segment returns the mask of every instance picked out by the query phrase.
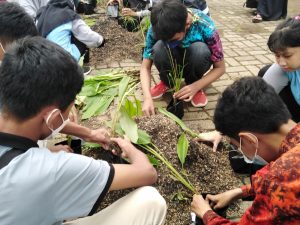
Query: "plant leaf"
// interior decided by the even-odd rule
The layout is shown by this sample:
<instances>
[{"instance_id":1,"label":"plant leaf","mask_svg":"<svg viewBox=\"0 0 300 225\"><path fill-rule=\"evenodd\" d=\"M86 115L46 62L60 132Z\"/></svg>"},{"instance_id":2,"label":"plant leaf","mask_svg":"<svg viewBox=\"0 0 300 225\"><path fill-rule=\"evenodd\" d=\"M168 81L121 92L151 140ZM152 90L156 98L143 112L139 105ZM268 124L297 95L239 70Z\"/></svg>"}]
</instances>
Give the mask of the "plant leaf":
<instances>
[{"instance_id":1,"label":"plant leaf","mask_svg":"<svg viewBox=\"0 0 300 225\"><path fill-rule=\"evenodd\" d=\"M101 145L96 143L89 142L85 142L83 145L83 146L91 148L97 148L101 147Z\"/></svg>"},{"instance_id":2,"label":"plant leaf","mask_svg":"<svg viewBox=\"0 0 300 225\"><path fill-rule=\"evenodd\" d=\"M144 130L138 129L138 138L137 143L134 144L146 144L144 145L149 144L151 143L151 138Z\"/></svg>"},{"instance_id":3,"label":"plant leaf","mask_svg":"<svg viewBox=\"0 0 300 225\"><path fill-rule=\"evenodd\" d=\"M108 97L102 97L100 101L98 110L96 111L94 115L98 115L101 114L107 110L114 98L114 96L110 96Z\"/></svg>"},{"instance_id":4,"label":"plant leaf","mask_svg":"<svg viewBox=\"0 0 300 225\"><path fill-rule=\"evenodd\" d=\"M95 96L91 97L87 97L85 101L86 105L84 107L82 111L83 111L82 119L86 119L91 117L94 114L98 107L98 102L100 101L100 97L98 96Z\"/></svg>"},{"instance_id":5,"label":"plant leaf","mask_svg":"<svg viewBox=\"0 0 300 225\"><path fill-rule=\"evenodd\" d=\"M160 107L158 107L158 111L161 113L165 115L177 123L184 131L188 133L193 137L198 137L198 134L190 129L190 128L187 127L184 122L173 114L169 112L165 109Z\"/></svg>"},{"instance_id":6,"label":"plant leaf","mask_svg":"<svg viewBox=\"0 0 300 225\"><path fill-rule=\"evenodd\" d=\"M180 137L179 138L177 145L177 151L178 157L182 165L183 168L183 164L184 165L188 150L189 144L188 140L185 134L186 133L182 133Z\"/></svg>"},{"instance_id":7,"label":"plant leaf","mask_svg":"<svg viewBox=\"0 0 300 225\"><path fill-rule=\"evenodd\" d=\"M150 162L153 166L157 166L160 165L159 161L154 157L150 155L147 154L147 156Z\"/></svg>"},{"instance_id":8,"label":"plant leaf","mask_svg":"<svg viewBox=\"0 0 300 225\"><path fill-rule=\"evenodd\" d=\"M118 95L121 100L126 91L128 87L129 82L131 78L128 76L124 76L120 82L119 85L119 95Z\"/></svg>"},{"instance_id":9,"label":"plant leaf","mask_svg":"<svg viewBox=\"0 0 300 225\"><path fill-rule=\"evenodd\" d=\"M137 115L137 110L133 103L127 98L125 101L124 107L128 114L129 114L130 118L132 118Z\"/></svg>"},{"instance_id":10,"label":"plant leaf","mask_svg":"<svg viewBox=\"0 0 300 225\"><path fill-rule=\"evenodd\" d=\"M122 129L125 133L127 137L132 141L130 142L136 143L138 139L138 130L137 125L134 120L130 118L130 117L124 108L125 107L121 107L120 112L120 120L119 118L120 125Z\"/></svg>"},{"instance_id":11,"label":"plant leaf","mask_svg":"<svg viewBox=\"0 0 300 225\"><path fill-rule=\"evenodd\" d=\"M135 100L135 103L137 112L136 116L141 116L142 114L142 105L140 100L139 100L135 97L134 96Z\"/></svg>"}]
</instances>

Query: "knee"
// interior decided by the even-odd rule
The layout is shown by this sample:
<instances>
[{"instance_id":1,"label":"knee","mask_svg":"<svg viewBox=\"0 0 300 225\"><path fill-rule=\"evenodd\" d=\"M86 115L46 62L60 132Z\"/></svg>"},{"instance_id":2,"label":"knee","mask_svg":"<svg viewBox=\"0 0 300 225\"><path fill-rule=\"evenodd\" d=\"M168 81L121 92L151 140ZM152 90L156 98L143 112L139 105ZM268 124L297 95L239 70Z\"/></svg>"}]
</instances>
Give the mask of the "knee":
<instances>
[{"instance_id":1,"label":"knee","mask_svg":"<svg viewBox=\"0 0 300 225\"><path fill-rule=\"evenodd\" d=\"M151 211L154 210L158 213L162 215L164 215L166 214L167 206L165 199L160 195L156 188L149 186L144 186L146 187L142 187L136 190L138 192L137 194L141 197L136 199L140 199L140 207L147 211Z\"/></svg>"},{"instance_id":2,"label":"knee","mask_svg":"<svg viewBox=\"0 0 300 225\"><path fill-rule=\"evenodd\" d=\"M160 39L159 41L157 41L153 47L153 60L156 61L160 61L167 58L167 53L166 48L164 44Z\"/></svg>"},{"instance_id":3,"label":"knee","mask_svg":"<svg viewBox=\"0 0 300 225\"><path fill-rule=\"evenodd\" d=\"M210 50L206 44L201 42L193 42L188 48L188 53L189 56L194 58L195 57L205 59L210 59L211 54Z\"/></svg>"}]
</instances>

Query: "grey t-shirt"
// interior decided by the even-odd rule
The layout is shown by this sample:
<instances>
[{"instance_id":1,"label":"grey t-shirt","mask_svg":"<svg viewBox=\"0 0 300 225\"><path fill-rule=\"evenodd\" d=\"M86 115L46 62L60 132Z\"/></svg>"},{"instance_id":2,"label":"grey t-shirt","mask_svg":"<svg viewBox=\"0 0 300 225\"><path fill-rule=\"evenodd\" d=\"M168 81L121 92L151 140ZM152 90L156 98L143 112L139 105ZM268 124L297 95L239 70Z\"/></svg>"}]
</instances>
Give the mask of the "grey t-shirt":
<instances>
[{"instance_id":1,"label":"grey t-shirt","mask_svg":"<svg viewBox=\"0 0 300 225\"><path fill-rule=\"evenodd\" d=\"M84 156L63 152L53 153L45 148L32 148L13 159L9 164L0 170L0 225L54 225L61 224L63 220L78 217L82 217L88 215L99 197L108 191L108 187L111 183L113 172L113 167L106 162L92 159ZM6 150L1 146L4 151Z\"/></svg>"}]
</instances>

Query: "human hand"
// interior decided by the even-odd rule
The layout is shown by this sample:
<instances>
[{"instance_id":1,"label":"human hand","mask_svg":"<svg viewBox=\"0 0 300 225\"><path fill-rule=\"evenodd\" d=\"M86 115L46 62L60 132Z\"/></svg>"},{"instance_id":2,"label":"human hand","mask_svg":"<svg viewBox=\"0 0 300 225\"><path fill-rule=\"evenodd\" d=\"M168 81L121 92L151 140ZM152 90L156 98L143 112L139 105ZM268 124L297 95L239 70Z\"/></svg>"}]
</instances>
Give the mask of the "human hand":
<instances>
[{"instance_id":1,"label":"human hand","mask_svg":"<svg viewBox=\"0 0 300 225\"><path fill-rule=\"evenodd\" d=\"M155 113L153 101L152 99L145 99L143 104L142 111L144 115L149 116L154 115Z\"/></svg>"},{"instance_id":2,"label":"human hand","mask_svg":"<svg viewBox=\"0 0 300 225\"><path fill-rule=\"evenodd\" d=\"M195 213L196 213L197 216L202 219L204 215L207 211L211 210L211 208L208 201L204 199L201 195L196 195L196 193L193 197L193 200L191 204L191 211Z\"/></svg>"},{"instance_id":3,"label":"human hand","mask_svg":"<svg viewBox=\"0 0 300 225\"><path fill-rule=\"evenodd\" d=\"M73 153L73 151L71 147L67 145L63 145L59 144L61 145L57 145L49 147L49 149L51 152L55 152L64 151L69 153Z\"/></svg>"},{"instance_id":4,"label":"human hand","mask_svg":"<svg viewBox=\"0 0 300 225\"><path fill-rule=\"evenodd\" d=\"M131 9L129 8L123 8L122 10L122 14L123 16L127 16L136 17L137 15L137 13Z\"/></svg>"},{"instance_id":5,"label":"human hand","mask_svg":"<svg viewBox=\"0 0 300 225\"><path fill-rule=\"evenodd\" d=\"M227 206L231 203L242 196L242 191L240 188L236 188L216 195L212 195L208 194L206 197L206 200L209 201L211 207L213 207L213 209L219 209L223 208Z\"/></svg>"},{"instance_id":6,"label":"human hand","mask_svg":"<svg viewBox=\"0 0 300 225\"><path fill-rule=\"evenodd\" d=\"M124 138L111 138L111 141L115 142L120 147L122 151L121 156L123 158L130 158L130 155L131 157L133 151L138 151L132 144L127 136L124 136ZM113 153L116 154L116 150L112 149Z\"/></svg>"},{"instance_id":7,"label":"human hand","mask_svg":"<svg viewBox=\"0 0 300 225\"><path fill-rule=\"evenodd\" d=\"M199 90L199 89L196 84L195 82L193 83L185 86L178 91L174 93L174 97L181 100L187 101L191 101L193 97Z\"/></svg>"},{"instance_id":8,"label":"human hand","mask_svg":"<svg viewBox=\"0 0 300 225\"><path fill-rule=\"evenodd\" d=\"M202 133L200 133L198 137L193 140L200 141L205 141L213 143L213 152L216 152L218 145L222 140L222 136L223 137L220 132L219 132L215 130L215 131L208 132Z\"/></svg>"},{"instance_id":9,"label":"human hand","mask_svg":"<svg viewBox=\"0 0 300 225\"><path fill-rule=\"evenodd\" d=\"M106 129L102 128L98 128L100 129L92 130L91 131L88 137L84 139L86 141L101 144L101 145L104 149L108 149L110 141L110 136L109 132Z\"/></svg>"}]
</instances>

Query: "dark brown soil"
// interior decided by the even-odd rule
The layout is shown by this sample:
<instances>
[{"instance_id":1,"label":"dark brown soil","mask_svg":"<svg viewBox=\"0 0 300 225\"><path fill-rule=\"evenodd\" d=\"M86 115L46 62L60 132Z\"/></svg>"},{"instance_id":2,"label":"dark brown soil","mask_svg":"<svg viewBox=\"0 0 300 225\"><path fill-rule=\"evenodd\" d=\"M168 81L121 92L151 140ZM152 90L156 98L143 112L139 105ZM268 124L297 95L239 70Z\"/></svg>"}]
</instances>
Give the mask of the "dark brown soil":
<instances>
[{"instance_id":1,"label":"dark brown soil","mask_svg":"<svg viewBox=\"0 0 300 225\"><path fill-rule=\"evenodd\" d=\"M240 186L240 181L234 174L230 166L228 159L228 153L224 148L217 152L212 152L212 148L207 145L190 140L190 145L184 168L185 173L189 180L196 188L201 193L210 193L215 194ZM166 200L168 205L168 209L166 225L185 225L190 223L190 205L192 193L177 181L171 178L168 169L161 163L157 168L159 177L157 183L154 185L160 192ZM176 148L178 138L182 131L175 122L159 114L149 118L143 117L136 119L139 128L145 130L152 138L152 142L163 152L165 156L174 166L177 170L181 171L181 165L177 157ZM105 200L101 206L101 208L105 207L115 201L129 192L130 190L124 191L115 191L110 193L106 196ZM233 213L240 214L240 209L238 204L232 204L226 212L227 217ZM86 153L86 154L97 158L103 158L103 152L95 149ZM186 200L176 200L176 194L182 193Z\"/></svg>"},{"instance_id":2,"label":"dark brown soil","mask_svg":"<svg viewBox=\"0 0 300 225\"><path fill-rule=\"evenodd\" d=\"M101 34L105 39L105 43L104 47L91 49L90 60L90 65L95 66L104 63L111 63L117 61L117 62L121 61L125 59L129 59L134 60L138 62L141 60L141 52L142 46L144 42L142 36L137 32L135 33L129 32L123 28L119 25L116 19L110 18L100 13L99 19L96 23L92 28L95 31Z\"/></svg>"}]
</instances>

